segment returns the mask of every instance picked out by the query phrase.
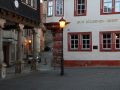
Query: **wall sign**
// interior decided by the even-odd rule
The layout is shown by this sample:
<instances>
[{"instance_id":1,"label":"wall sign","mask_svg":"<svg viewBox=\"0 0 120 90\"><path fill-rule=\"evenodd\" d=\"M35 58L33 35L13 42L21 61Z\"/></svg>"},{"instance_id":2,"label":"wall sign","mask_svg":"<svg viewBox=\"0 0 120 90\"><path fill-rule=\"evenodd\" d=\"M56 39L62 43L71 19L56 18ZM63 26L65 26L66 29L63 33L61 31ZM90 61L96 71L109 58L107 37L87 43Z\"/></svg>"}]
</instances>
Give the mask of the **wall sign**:
<instances>
[{"instance_id":1,"label":"wall sign","mask_svg":"<svg viewBox=\"0 0 120 90\"><path fill-rule=\"evenodd\" d=\"M90 20L83 20L77 21L77 24L92 24L103 23L107 23L120 22L120 19L114 19L110 18L112 19L105 19L107 20L101 19L97 19L99 20L95 19L97 20L88 19Z\"/></svg>"},{"instance_id":2,"label":"wall sign","mask_svg":"<svg viewBox=\"0 0 120 90\"><path fill-rule=\"evenodd\" d=\"M93 48L94 49L98 49L98 46L94 45Z\"/></svg>"}]
</instances>

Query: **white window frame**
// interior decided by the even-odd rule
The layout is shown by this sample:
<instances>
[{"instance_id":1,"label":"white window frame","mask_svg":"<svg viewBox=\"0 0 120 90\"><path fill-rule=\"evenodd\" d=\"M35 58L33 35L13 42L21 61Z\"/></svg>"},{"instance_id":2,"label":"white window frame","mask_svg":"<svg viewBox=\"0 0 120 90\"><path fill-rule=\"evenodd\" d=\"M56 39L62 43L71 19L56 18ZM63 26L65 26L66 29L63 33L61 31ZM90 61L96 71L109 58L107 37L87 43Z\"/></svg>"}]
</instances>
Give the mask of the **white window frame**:
<instances>
[{"instance_id":1,"label":"white window frame","mask_svg":"<svg viewBox=\"0 0 120 90\"><path fill-rule=\"evenodd\" d=\"M81 49L84 50L89 50L90 48L90 39L91 41L90 37L91 38L90 34L81 34ZM89 35L89 38L83 38L84 35ZM89 41L89 44L87 42ZM89 48L87 46L89 45ZM84 42L85 42L85 43L84 44ZM85 47L84 48L84 46L85 46Z\"/></svg>"},{"instance_id":2,"label":"white window frame","mask_svg":"<svg viewBox=\"0 0 120 90\"><path fill-rule=\"evenodd\" d=\"M120 0L115 0L115 12L120 12Z\"/></svg>"},{"instance_id":3,"label":"white window frame","mask_svg":"<svg viewBox=\"0 0 120 90\"><path fill-rule=\"evenodd\" d=\"M64 10L63 1L64 0L55 0L55 5L56 3L55 8L55 16L62 16L63 14L63 10L64 12L63 8Z\"/></svg>"},{"instance_id":4,"label":"white window frame","mask_svg":"<svg viewBox=\"0 0 120 90\"><path fill-rule=\"evenodd\" d=\"M111 50L112 49L112 33L104 33L102 35L102 49L107 50ZM107 36L108 34L111 36L109 39ZM103 35L105 35L106 34L106 38L103 37ZM104 44L106 47L107 48L104 48ZM108 47L110 44L110 48ZM106 43L104 43L105 40ZM111 43L108 42L111 41Z\"/></svg>"},{"instance_id":5,"label":"white window frame","mask_svg":"<svg viewBox=\"0 0 120 90\"><path fill-rule=\"evenodd\" d=\"M75 15L78 15L76 16L81 15L86 15L86 6L87 8L86 4L87 6L86 1L88 0L75 0L75 10L74 8L75 12ZM79 1L80 3L78 3ZM82 2L80 2L80 1L81 1ZM83 2L84 2L84 3L83 4ZM84 8L83 9L83 7L84 7ZM84 11L84 12L83 13L83 11Z\"/></svg>"},{"instance_id":6,"label":"white window frame","mask_svg":"<svg viewBox=\"0 0 120 90\"><path fill-rule=\"evenodd\" d=\"M103 0L103 13L112 13L112 8L113 0L110 0L106 1L108 0ZM105 7L106 6L108 7ZM106 10L105 11L105 9L106 9ZM110 9L111 9L111 10L110 11Z\"/></svg>"},{"instance_id":7,"label":"white window frame","mask_svg":"<svg viewBox=\"0 0 120 90\"><path fill-rule=\"evenodd\" d=\"M78 50L79 47L79 36L78 34L73 34L70 35L70 50ZM72 46L72 42L71 44L72 40L74 42L73 45L73 49ZM78 46L76 49L76 41L78 42L77 44ZM76 35L78 36L78 38L76 39L75 38ZM74 35L74 38L72 38L71 39L72 35Z\"/></svg>"},{"instance_id":8,"label":"white window frame","mask_svg":"<svg viewBox=\"0 0 120 90\"><path fill-rule=\"evenodd\" d=\"M52 0L48 0L47 9L47 16L53 16L53 1Z\"/></svg>"},{"instance_id":9,"label":"white window frame","mask_svg":"<svg viewBox=\"0 0 120 90\"><path fill-rule=\"evenodd\" d=\"M115 33L115 49L117 49L120 50L120 33ZM116 47L117 46L117 43L119 45L119 48ZM119 41L117 42L117 41ZM119 43L118 43L119 42Z\"/></svg>"}]
</instances>

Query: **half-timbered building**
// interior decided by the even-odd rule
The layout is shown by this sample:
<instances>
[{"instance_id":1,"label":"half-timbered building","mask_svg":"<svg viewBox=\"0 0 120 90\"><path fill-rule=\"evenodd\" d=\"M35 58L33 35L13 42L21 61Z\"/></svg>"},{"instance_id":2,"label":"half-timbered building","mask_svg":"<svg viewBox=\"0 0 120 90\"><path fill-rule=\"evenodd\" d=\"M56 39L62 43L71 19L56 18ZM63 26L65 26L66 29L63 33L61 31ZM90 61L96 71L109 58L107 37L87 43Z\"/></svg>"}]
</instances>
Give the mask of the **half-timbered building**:
<instances>
[{"instance_id":1,"label":"half-timbered building","mask_svg":"<svg viewBox=\"0 0 120 90\"><path fill-rule=\"evenodd\" d=\"M39 28L40 22L40 0L0 0L0 65L1 67L3 63L6 63L9 67L10 62L14 62L16 65L20 66L20 67L16 67L16 72L21 72L21 67L20 65L22 65L24 53L24 46L27 45L25 40L24 37L25 36L24 33L27 33L26 36L27 34L26 38L31 39L30 35L32 34L33 50L32 52L35 58L37 49L36 46L36 36L37 32L40 27ZM11 61L14 59L16 61ZM31 44L31 40L29 43Z\"/></svg>"}]
</instances>

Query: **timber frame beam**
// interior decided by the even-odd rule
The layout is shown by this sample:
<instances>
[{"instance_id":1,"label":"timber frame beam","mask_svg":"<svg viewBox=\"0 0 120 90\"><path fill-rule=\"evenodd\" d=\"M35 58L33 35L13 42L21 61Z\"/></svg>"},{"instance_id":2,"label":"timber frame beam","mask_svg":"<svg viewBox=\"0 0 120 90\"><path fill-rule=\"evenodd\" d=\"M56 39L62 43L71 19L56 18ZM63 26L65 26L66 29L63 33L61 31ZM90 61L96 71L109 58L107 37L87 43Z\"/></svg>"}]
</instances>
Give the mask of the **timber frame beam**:
<instances>
[{"instance_id":1,"label":"timber frame beam","mask_svg":"<svg viewBox=\"0 0 120 90\"><path fill-rule=\"evenodd\" d=\"M28 27L31 27L32 28L36 26L37 24L38 26L38 23L28 18L18 15L15 13L7 11L3 9L0 9L0 18L3 18L9 21L16 23L21 23Z\"/></svg>"}]
</instances>

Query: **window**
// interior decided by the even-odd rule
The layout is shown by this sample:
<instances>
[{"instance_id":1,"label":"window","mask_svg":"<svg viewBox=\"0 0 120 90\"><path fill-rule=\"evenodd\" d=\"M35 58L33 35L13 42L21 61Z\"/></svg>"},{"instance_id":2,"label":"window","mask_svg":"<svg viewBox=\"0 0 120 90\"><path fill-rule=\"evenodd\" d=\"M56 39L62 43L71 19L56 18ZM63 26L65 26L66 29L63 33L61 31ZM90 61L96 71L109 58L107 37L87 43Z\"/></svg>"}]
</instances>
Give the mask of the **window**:
<instances>
[{"instance_id":1,"label":"window","mask_svg":"<svg viewBox=\"0 0 120 90\"><path fill-rule=\"evenodd\" d=\"M103 41L102 42L102 48L108 50L106 49L111 49L112 47L112 37L111 33L104 33L102 36Z\"/></svg>"},{"instance_id":2,"label":"window","mask_svg":"<svg viewBox=\"0 0 120 90\"><path fill-rule=\"evenodd\" d=\"M91 46L92 42L91 44L92 40L92 37L90 32L86 32L82 33L69 33L68 36L68 49L71 51L91 51L92 49L92 44Z\"/></svg>"},{"instance_id":3,"label":"window","mask_svg":"<svg viewBox=\"0 0 120 90\"><path fill-rule=\"evenodd\" d=\"M85 50L86 48L86 50L89 49L90 49L90 34L84 34L82 35L81 36L81 47L82 45L81 49Z\"/></svg>"},{"instance_id":4,"label":"window","mask_svg":"<svg viewBox=\"0 0 120 90\"><path fill-rule=\"evenodd\" d=\"M115 12L120 12L120 0L115 0Z\"/></svg>"},{"instance_id":5,"label":"window","mask_svg":"<svg viewBox=\"0 0 120 90\"><path fill-rule=\"evenodd\" d=\"M28 5L32 6L31 5L31 0L28 0Z\"/></svg>"},{"instance_id":6,"label":"window","mask_svg":"<svg viewBox=\"0 0 120 90\"><path fill-rule=\"evenodd\" d=\"M101 8L102 14L112 14L120 12L120 0L102 0L102 7Z\"/></svg>"},{"instance_id":7,"label":"window","mask_svg":"<svg viewBox=\"0 0 120 90\"><path fill-rule=\"evenodd\" d=\"M35 9L37 9L37 0L21 0L23 3Z\"/></svg>"},{"instance_id":8,"label":"window","mask_svg":"<svg viewBox=\"0 0 120 90\"><path fill-rule=\"evenodd\" d=\"M72 35L71 33L70 38L70 49L73 50L78 50L78 40L79 42L78 38L78 34L74 34Z\"/></svg>"},{"instance_id":9,"label":"window","mask_svg":"<svg viewBox=\"0 0 120 90\"><path fill-rule=\"evenodd\" d=\"M112 0L104 0L104 13L111 13L112 11Z\"/></svg>"},{"instance_id":10,"label":"window","mask_svg":"<svg viewBox=\"0 0 120 90\"><path fill-rule=\"evenodd\" d=\"M52 16L53 14L53 1L52 0L48 0L48 6L46 7L48 7L47 11L48 9L47 16Z\"/></svg>"},{"instance_id":11,"label":"window","mask_svg":"<svg viewBox=\"0 0 120 90\"><path fill-rule=\"evenodd\" d=\"M100 50L103 51L113 51L120 50L120 32L100 32Z\"/></svg>"},{"instance_id":12,"label":"window","mask_svg":"<svg viewBox=\"0 0 120 90\"><path fill-rule=\"evenodd\" d=\"M63 5L64 7L63 2L65 1L61 0L55 0L55 16L62 16L63 14Z\"/></svg>"},{"instance_id":13,"label":"window","mask_svg":"<svg viewBox=\"0 0 120 90\"><path fill-rule=\"evenodd\" d=\"M120 33L116 33L115 36L115 49L120 49Z\"/></svg>"},{"instance_id":14,"label":"window","mask_svg":"<svg viewBox=\"0 0 120 90\"><path fill-rule=\"evenodd\" d=\"M76 16L81 15L86 15L86 0L74 0L74 6L75 4L74 8L74 12L76 13L74 13Z\"/></svg>"},{"instance_id":15,"label":"window","mask_svg":"<svg viewBox=\"0 0 120 90\"><path fill-rule=\"evenodd\" d=\"M22 0L22 2L26 3L26 0Z\"/></svg>"}]
</instances>

